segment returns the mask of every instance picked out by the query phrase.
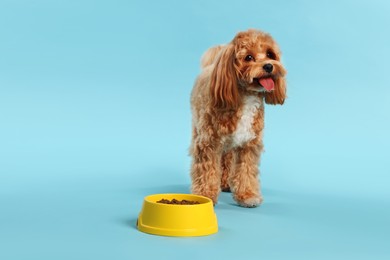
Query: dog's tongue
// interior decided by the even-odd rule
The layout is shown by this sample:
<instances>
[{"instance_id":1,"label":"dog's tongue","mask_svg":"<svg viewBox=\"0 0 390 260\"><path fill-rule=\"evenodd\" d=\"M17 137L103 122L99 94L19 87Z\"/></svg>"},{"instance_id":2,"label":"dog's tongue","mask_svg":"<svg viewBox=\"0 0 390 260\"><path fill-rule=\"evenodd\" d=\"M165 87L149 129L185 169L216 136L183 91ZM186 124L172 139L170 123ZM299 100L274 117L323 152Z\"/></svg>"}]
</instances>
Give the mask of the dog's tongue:
<instances>
[{"instance_id":1,"label":"dog's tongue","mask_svg":"<svg viewBox=\"0 0 390 260\"><path fill-rule=\"evenodd\" d=\"M270 91L274 89L274 82L272 78L261 78L260 77L259 82L267 91Z\"/></svg>"}]
</instances>

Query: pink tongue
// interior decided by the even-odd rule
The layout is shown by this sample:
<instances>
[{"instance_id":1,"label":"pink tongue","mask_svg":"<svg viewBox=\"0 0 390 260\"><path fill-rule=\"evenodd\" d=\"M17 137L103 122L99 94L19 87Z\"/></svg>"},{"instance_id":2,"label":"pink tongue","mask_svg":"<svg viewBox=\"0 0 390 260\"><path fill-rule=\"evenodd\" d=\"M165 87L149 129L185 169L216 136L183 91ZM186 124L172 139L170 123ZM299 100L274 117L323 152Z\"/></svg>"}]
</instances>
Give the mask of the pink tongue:
<instances>
[{"instance_id":1,"label":"pink tongue","mask_svg":"<svg viewBox=\"0 0 390 260\"><path fill-rule=\"evenodd\" d=\"M261 78L260 77L259 82L267 91L270 91L274 89L274 80L273 82L272 78Z\"/></svg>"}]
</instances>

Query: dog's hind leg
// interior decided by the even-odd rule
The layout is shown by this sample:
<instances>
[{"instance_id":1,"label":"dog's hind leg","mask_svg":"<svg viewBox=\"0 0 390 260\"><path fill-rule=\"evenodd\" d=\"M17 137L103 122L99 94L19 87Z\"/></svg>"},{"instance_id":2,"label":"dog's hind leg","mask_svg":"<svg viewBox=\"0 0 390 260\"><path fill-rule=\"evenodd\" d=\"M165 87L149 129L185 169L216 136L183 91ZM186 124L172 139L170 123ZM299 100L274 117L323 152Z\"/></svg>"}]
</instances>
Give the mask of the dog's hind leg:
<instances>
[{"instance_id":1,"label":"dog's hind leg","mask_svg":"<svg viewBox=\"0 0 390 260\"><path fill-rule=\"evenodd\" d=\"M221 190L224 192L230 192L231 190L228 181L229 177L234 169L234 160L233 151L230 151L223 154L221 164L222 165L222 169L221 186Z\"/></svg>"}]
</instances>

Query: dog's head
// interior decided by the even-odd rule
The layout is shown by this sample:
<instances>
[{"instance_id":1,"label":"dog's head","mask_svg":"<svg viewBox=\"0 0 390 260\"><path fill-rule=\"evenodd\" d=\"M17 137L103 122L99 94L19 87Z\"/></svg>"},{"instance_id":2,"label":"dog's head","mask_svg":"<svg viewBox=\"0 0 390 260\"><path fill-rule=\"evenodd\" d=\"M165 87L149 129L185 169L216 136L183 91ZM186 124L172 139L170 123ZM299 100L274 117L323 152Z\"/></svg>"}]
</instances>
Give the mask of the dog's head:
<instances>
[{"instance_id":1,"label":"dog's head","mask_svg":"<svg viewBox=\"0 0 390 260\"><path fill-rule=\"evenodd\" d=\"M264 96L265 102L269 104L283 104L286 97L286 84L285 79L286 71L280 61L281 55L280 51L276 43L270 35L256 30L249 30L247 31L238 33L232 41L232 42L225 46L216 60L214 69L211 78L211 94L213 101L213 105L220 108L233 109L239 105L239 89L245 92L257 92Z\"/></svg>"}]
</instances>

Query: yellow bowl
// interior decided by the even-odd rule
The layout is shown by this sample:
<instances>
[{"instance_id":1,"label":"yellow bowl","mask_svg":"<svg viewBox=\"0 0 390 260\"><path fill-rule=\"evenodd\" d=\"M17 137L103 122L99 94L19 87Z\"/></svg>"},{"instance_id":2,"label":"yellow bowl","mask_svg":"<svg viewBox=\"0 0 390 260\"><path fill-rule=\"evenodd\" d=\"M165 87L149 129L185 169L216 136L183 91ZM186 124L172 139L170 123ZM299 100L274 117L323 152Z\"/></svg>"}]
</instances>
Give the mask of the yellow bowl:
<instances>
[{"instance_id":1,"label":"yellow bowl","mask_svg":"<svg viewBox=\"0 0 390 260\"><path fill-rule=\"evenodd\" d=\"M166 236L203 236L212 234L218 231L217 219L215 214L212 200L206 197L189 194L154 194L144 198L143 206L137 221L137 226L140 231L151 234ZM156 203L162 199L170 200L174 199L181 200L198 201L200 204L190 205L177 205L158 203Z\"/></svg>"}]
</instances>

